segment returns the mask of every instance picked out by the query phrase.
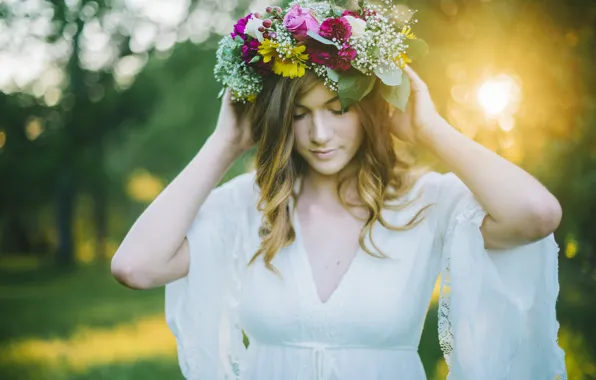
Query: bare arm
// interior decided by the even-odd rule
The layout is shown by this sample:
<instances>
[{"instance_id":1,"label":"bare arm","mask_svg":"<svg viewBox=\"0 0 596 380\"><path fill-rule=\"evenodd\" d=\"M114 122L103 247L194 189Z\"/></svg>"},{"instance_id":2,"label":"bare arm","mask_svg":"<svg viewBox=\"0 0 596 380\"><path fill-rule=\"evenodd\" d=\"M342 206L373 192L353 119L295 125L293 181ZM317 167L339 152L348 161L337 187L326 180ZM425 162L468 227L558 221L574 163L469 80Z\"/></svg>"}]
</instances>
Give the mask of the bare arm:
<instances>
[{"instance_id":1,"label":"bare arm","mask_svg":"<svg viewBox=\"0 0 596 380\"><path fill-rule=\"evenodd\" d=\"M223 100L217 127L199 152L178 175L158 196L139 217L127 234L111 261L111 270L114 277L125 286L136 289L145 289L163 285L186 275L189 267L189 250L185 235L200 208L213 188L218 184L234 161L252 145L249 126L246 120L236 121L228 92Z\"/></svg>"},{"instance_id":2,"label":"bare arm","mask_svg":"<svg viewBox=\"0 0 596 380\"><path fill-rule=\"evenodd\" d=\"M535 241L546 236L555 230L560 222L562 212L558 201L541 183L524 170L457 131L441 118L428 131L422 138L426 147L447 164L472 192L488 213L481 228L486 248L506 248Z\"/></svg>"},{"instance_id":3,"label":"bare arm","mask_svg":"<svg viewBox=\"0 0 596 380\"><path fill-rule=\"evenodd\" d=\"M485 218L481 229L486 248L507 248L536 241L552 233L559 225L562 215L561 206L555 197L537 180L524 170L457 131L446 122L436 111L426 84L409 66L404 69L410 78L412 102L409 109L405 112L393 113L394 124L393 129L398 138L419 144L425 147L447 165L471 191L488 214Z\"/></svg>"}]
</instances>

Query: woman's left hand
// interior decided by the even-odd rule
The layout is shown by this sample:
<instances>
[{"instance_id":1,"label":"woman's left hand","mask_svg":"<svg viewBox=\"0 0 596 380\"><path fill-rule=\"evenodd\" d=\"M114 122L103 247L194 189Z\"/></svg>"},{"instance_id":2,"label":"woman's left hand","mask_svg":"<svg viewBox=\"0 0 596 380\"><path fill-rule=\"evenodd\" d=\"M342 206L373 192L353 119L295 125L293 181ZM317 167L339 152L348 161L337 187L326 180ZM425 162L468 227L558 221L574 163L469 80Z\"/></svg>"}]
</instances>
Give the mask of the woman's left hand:
<instances>
[{"instance_id":1,"label":"woman's left hand","mask_svg":"<svg viewBox=\"0 0 596 380\"><path fill-rule=\"evenodd\" d=\"M411 92L405 113L398 109L392 108L390 112L390 117L392 126L391 129L392 133L401 140L412 143L417 143L420 139L421 135L428 131L441 117L436 110L427 86L425 82L419 77L415 71L408 66L404 69L410 80Z\"/></svg>"}]
</instances>

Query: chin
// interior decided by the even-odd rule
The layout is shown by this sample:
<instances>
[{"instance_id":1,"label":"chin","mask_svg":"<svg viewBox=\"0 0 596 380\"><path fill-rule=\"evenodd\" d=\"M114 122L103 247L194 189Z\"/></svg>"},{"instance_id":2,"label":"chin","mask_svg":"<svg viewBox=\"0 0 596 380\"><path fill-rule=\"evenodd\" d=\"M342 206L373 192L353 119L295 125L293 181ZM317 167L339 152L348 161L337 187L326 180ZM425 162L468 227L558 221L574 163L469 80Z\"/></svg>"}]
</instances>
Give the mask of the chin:
<instances>
[{"instance_id":1,"label":"chin","mask_svg":"<svg viewBox=\"0 0 596 380\"><path fill-rule=\"evenodd\" d=\"M318 173L322 175L329 176L338 174L340 172L347 166L348 162L341 160L323 161L313 160L309 160L308 163L311 169Z\"/></svg>"}]
</instances>

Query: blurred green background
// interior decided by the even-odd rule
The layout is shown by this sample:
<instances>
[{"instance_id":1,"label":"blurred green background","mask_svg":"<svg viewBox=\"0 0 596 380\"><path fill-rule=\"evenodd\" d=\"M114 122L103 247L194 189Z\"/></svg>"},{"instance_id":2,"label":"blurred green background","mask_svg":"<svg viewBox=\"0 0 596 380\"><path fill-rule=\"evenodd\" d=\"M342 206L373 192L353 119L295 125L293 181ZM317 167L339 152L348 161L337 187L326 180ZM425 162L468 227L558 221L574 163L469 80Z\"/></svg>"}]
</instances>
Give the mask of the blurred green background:
<instances>
[{"instance_id":1,"label":"blurred green background","mask_svg":"<svg viewBox=\"0 0 596 380\"><path fill-rule=\"evenodd\" d=\"M233 0L120 0L84 1L4 0L0 2L0 379L181 379L176 360L175 343L163 320L163 289L136 292L120 286L110 276L109 261L132 222L199 149L212 130L217 117L219 85L213 80L214 52L218 39L249 9L258 10L274 3ZM399 5L419 10L414 31L431 45L431 54L414 66L428 83L439 110L459 130L531 172L556 194L564 209L564 220L555 235L560 246L560 293L558 311L561 324L560 343L565 350L570 379L596 379L596 302L596 220L591 212L596 212L596 2L589 0L413 0ZM434 297L419 350L430 379L444 379L446 370L438 346ZM226 178L244 171L249 163L247 156L235 165ZM423 151L419 157L446 170Z\"/></svg>"}]
</instances>

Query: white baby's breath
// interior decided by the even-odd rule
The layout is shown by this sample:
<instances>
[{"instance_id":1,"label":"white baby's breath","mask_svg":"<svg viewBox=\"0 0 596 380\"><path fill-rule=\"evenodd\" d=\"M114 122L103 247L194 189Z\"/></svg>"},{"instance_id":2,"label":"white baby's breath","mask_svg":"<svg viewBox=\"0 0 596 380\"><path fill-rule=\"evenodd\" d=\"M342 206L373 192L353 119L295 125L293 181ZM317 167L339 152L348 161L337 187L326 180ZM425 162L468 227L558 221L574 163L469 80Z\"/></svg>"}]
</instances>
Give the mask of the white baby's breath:
<instances>
[{"instance_id":1,"label":"white baby's breath","mask_svg":"<svg viewBox=\"0 0 596 380\"><path fill-rule=\"evenodd\" d=\"M398 83L400 70L404 65L408 46L408 36L401 32L418 21L411 17L413 12L404 18L403 8L398 8L389 0L382 0L384 4L366 4L366 10L361 18L348 15L344 16L352 28L352 33L346 44L355 49L357 54L350 65L366 75L376 75L388 83ZM224 36L220 42L217 52L217 62L214 69L215 77L226 87L231 87L234 100L243 102L254 99L263 89L263 77L242 59L241 42L237 43L229 36ZM269 31L275 33L276 51L278 57L292 57L294 49L300 41L296 41L292 34L285 28L281 19L276 19ZM340 9L326 2L307 0L294 0L284 12L296 3L305 9L309 9L320 23L329 17L336 17ZM337 91L337 72L330 78L327 66L305 61L306 66L322 79L327 87L333 91ZM252 16L247 22L245 33L261 42L265 39L262 32L257 31L263 25L263 21ZM339 50L344 42L333 39Z\"/></svg>"}]
</instances>

